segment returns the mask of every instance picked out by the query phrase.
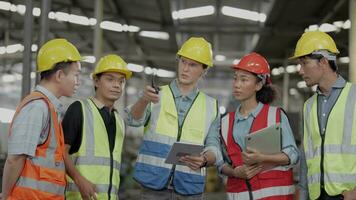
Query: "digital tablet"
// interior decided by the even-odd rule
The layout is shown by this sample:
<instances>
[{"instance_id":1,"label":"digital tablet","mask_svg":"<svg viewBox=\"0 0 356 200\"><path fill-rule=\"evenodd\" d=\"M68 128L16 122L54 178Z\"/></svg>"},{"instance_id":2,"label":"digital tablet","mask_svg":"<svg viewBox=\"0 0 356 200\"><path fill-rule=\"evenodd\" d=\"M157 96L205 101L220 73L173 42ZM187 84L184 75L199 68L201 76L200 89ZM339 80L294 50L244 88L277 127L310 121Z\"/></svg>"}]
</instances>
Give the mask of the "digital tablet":
<instances>
[{"instance_id":1,"label":"digital tablet","mask_svg":"<svg viewBox=\"0 0 356 200\"><path fill-rule=\"evenodd\" d=\"M203 152L204 146L202 145L193 144L181 142L175 142L172 146L172 147L165 161L165 163L169 164L184 165L186 165L184 163L180 162L179 163L179 158L183 156L188 155L198 156Z\"/></svg>"},{"instance_id":2,"label":"digital tablet","mask_svg":"<svg viewBox=\"0 0 356 200\"><path fill-rule=\"evenodd\" d=\"M282 139L280 123L278 123L268 127L249 134L245 136L245 141L246 147L260 151L262 153L267 154L271 154L278 153L281 151L282 143Z\"/></svg>"}]
</instances>

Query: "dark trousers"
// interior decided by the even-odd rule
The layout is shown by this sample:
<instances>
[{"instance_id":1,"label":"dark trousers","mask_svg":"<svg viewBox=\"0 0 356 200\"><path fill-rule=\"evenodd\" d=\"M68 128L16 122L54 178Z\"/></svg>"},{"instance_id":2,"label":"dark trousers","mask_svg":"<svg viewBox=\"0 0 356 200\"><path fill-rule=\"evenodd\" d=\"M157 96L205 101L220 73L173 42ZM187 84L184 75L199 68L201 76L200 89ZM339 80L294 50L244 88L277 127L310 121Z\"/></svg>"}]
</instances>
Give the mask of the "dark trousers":
<instances>
[{"instance_id":1,"label":"dark trousers","mask_svg":"<svg viewBox=\"0 0 356 200\"><path fill-rule=\"evenodd\" d=\"M325 190L323 188L321 191L321 194L319 198L317 199L322 200L341 200L345 199L342 197L344 196L340 194L340 195L333 196L329 196Z\"/></svg>"}]
</instances>

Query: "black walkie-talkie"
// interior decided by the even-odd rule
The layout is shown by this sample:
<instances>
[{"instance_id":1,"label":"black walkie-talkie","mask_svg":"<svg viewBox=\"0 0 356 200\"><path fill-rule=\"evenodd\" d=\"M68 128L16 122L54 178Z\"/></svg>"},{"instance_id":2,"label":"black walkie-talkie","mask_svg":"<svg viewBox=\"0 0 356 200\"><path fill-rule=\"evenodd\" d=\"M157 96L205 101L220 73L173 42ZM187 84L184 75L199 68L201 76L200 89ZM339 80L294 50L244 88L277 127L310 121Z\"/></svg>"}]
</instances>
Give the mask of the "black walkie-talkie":
<instances>
[{"instance_id":1,"label":"black walkie-talkie","mask_svg":"<svg viewBox=\"0 0 356 200\"><path fill-rule=\"evenodd\" d=\"M153 72L151 79L151 87L155 89L155 93L158 94L159 94L160 89L157 85L156 87L155 80L155 75Z\"/></svg>"}]
</instances>

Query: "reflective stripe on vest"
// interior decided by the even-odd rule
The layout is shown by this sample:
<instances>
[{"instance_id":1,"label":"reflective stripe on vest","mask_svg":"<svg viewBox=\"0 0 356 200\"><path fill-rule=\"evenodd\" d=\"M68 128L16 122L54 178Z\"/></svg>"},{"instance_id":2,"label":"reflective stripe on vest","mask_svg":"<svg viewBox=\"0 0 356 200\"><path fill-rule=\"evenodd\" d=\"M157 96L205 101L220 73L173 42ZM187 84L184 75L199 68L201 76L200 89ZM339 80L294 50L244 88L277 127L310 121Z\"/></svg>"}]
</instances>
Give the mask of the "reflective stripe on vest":
<instances>
[{"instance_id":1,"label":"reflective stripe on vest","mask_svg":"<svg viewBox=\"0 0 356 200\"><path fill-rule=\"evenodd\" d=\"M265 198L268 199L272 198L277 200L282 199L293 199L294 190L292 169L287 166L278 166L259 173L248 181L249 186L248 187L245 179L228 177L227 184L227 190L229 199L250 199L250 194L255 199L261 199ZM243 165L241 152L241 148L235 141L233 137L233 127L235 123L235 113L229 113L221 119L221 136L227 149L228 155L232 162L232 166L235 167ZM263 105L263 107L252 123L250 133L254 132L258 130L275 124L280 122L280 111L277 107L273 107L268 105Z\"/></svg>"},{"instance_id":2,"label":"reflective stripe on vest","mask_svg":"<svg viewBox=\"0 0 356 200\"><path fill-rule=\"evenodd\" d=\"M36 151L36 155L33 157L27 157L25 161L23 169L9 197L11 199L40 199L45 198L49 199L62 200L64 199L64 193L66 182L64 162L63 158L64 154L64 139L61 126L59 122L55 108L48 98L42 93L35 91L25 97L18 107L15 114L14 119L23 107L27 104L32 101L41 99L47 104L50 115L50 127L47 139L43 144L37 146ZM11 133L12 123L10 126L9 137L11 137Z\"/></svg>"},{"instance_id":3,"label":"reflective stripe on vest","mask_svg":"<svg viewBox=\"0 0 356 200\"><path fill-rule=\"evenodd\" d=\"M317 199L320 194L320 187L321 173L320 169L321 161L321 157L324 156L324 162L322 163L324 167L324 183L326 192L332 196L341 194L344 190L350 190L356 187L356 127L353 126L356 124L355 112L356 92L356 85L349 83L347 83L341 92L327 119L328 121L325 132L324 146L321 146L322 140L319 129L317 110L317 94L314 95L305 102L304 109L304 133L303 144L308 167L308 186L310 199ZM321 156L323 148L324 154Z\"/></svg>"},{"instance_id":4,"label":"reflective stripe on vest","mask_svg":"<svg viewBox=\"0 0 356 200\"><path fill-rule=\"evenodd\" d=\"M89 99L82 101L81 102L83 113L83 123L82 142L78 151L78 152L72 155L72 159L78 171L87 179L92 183L96 185L97 191L98 199L109 199L108 193L110 193L110 199L117 199L120 181L121 154L124 136L124 123L120 116L115 111L116 127L116 135L113 153L112 168L111 165L111 160L110 155L109 142L105 124L95 104ZM79 199L81 198L79 190L72 180L68 177L69 184L67 185L66 198L69 199ZM112 169L112 184L110 189L110 172Z\"/></svg>"},{"instance_id":5,"label":"reflective stripe on vest","mask_svg":"<svg viewBox=\"0 0 356 200\"><path fill-rule=\"evenodd\" d=\"M181 128L178 124L178 116L173 94L169 86L162 86L160 94L160 101L156 104L151 104L151 111L150 122L145 130L144 139L140 149L136 164L134 177L139 183L145 187L158 190L163 189L167 186L173 166L164 162L172 145L179 137L179 141L197 144L204 144L205 138L212 123L216 118L217 114L217 104L216 100L200 92L198 94L187 114ZM194 171L185 166L177 165L174 172L173 179L173 183L176 192L186 195L197 194L202 193L204 189L205 177L205 168Z\"/></svg>"},{"instance_id":6,"label":"reflective stripe on vest","mask_svg":"<svg viewBox=\"0 0 356 200\"><path fill-rule=\"evenodd\" d=\"M293 199L293 195L295 192L295 187L293 186L276 186L278 187L266 188L256 190L252 192L254 199L258 199L267 198L273 196L275 196L275 194L279 194L285 196L291 196L289 197ZM247 190L246 192L234 193L229 193L228 191L227 195L229 200L245 200L249 199L249 193ZM277 198L272 198L275 199Z\"/></svg>"}]
</instances>

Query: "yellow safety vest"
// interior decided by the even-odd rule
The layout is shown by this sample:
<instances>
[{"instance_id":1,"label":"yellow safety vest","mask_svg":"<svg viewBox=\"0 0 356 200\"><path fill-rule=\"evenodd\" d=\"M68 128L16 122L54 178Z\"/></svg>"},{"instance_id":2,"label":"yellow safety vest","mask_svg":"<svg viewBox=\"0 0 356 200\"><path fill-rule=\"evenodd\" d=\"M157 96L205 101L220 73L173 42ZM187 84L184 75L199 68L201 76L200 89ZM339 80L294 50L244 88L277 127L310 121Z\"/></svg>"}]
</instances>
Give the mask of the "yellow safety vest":
<instances>
[{"instance_id":1,"label":"yellow safety vest","mask_svg":"<svg viewBox=\"0 0 356 200\"><path fill-rule=\"evenodd\" d=\"M125 133L124 130L124 124L122 118L115 111L116 127L116 133L115 144L111 159L110 155L109 142L105 125L103 120L97 108L91 100L88 99L84 101L81 101L83 113L83 125L82 142L79 151L72 155L72 159L79 173L91 182L96 185L98 199L102 200L113 199L118 199L118 195L120 180L120 168L122 147ZM80 193L74 182L69 177L66 194L66 200L74 199L73 200L81 199Z\"/></svg>"},{"instance_id":2,"label":"yellow safety vest","mask_svg":"<svg viewBox=\"0 0 356 200\"><path fill-rule=\"evenodd\" d=\"M320 196L321 180L323 177L325 190L328 194L332 196L341 194L344 190L350 190L356 187L356 127L353 126L356 125L356 110L355 106L356 98L356 85L347 82L329 115L324 136L320 135L317 111L317 93L306 101L304 108L304 139L303 143L304 147L308 170L307 176L308 182L309 196L312 200L316 199ZM323 173L321 170L323 167Z\"/></svg>"},{"instance_id":3,"label":"yellow safety vest","mask_svg":"<svg viewBox=\"0 0 356 200\"><path fill-rule=\"evenodd\" d=\"M200 91L192 104L181 126L179 126L177 110L172 92L169 86L162 86L160 94L160 101L156 104L151 104L151 113L149 125L145 130L143 142L140 149L135 168L134 179L138 181L142 186L156 190L160 190L166 188L171 176L173 177L173 183L175 191L181 194L186 195L198 194L203 193L205 181L205 167L197 170L191 170L188 166L178 165L174 166L164 162L173 143L177 141L199 144L204 144L206 136L212 123L216 118L217 114L217 101L201 92Z\"/></svg>"}]
</instances>

